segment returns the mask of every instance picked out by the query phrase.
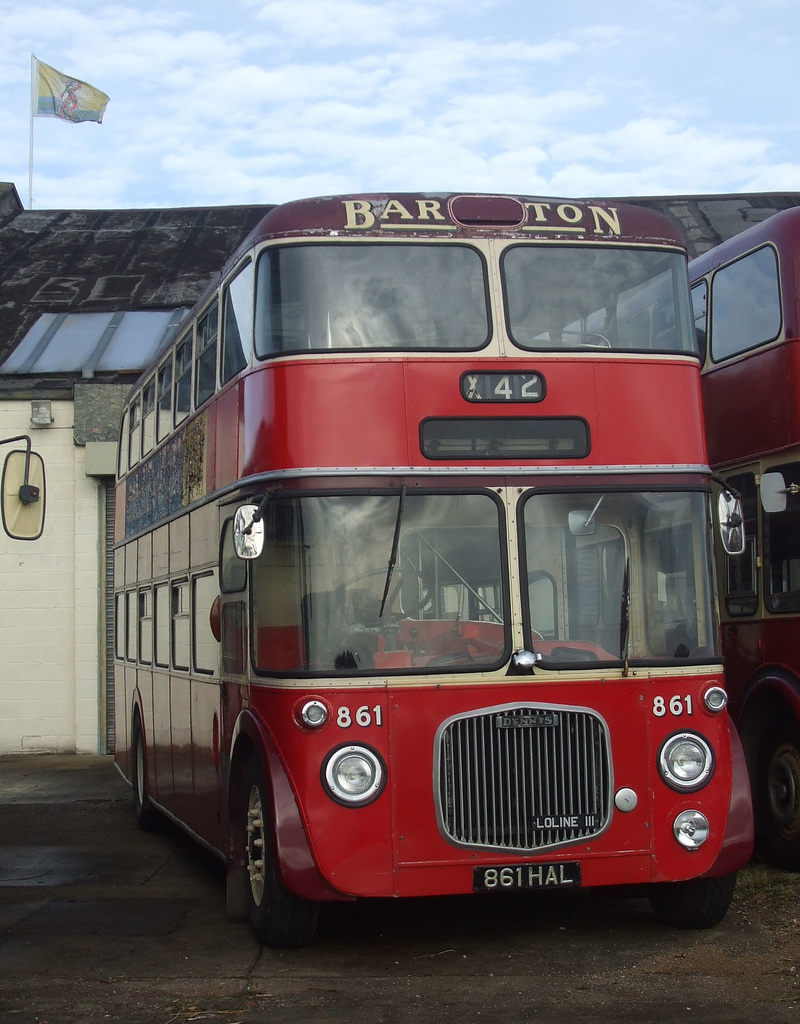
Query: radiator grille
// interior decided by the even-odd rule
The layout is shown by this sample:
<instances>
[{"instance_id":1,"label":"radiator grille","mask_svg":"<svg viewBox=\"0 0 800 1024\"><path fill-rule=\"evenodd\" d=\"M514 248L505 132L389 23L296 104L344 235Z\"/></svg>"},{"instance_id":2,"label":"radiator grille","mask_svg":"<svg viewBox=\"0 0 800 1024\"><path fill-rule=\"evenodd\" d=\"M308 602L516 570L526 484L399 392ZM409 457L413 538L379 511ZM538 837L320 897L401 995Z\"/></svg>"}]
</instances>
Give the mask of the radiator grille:
<instances>
[{"instance_id":1,"label":"radiator grille","mask_svg":"<svg viewBox=\"0 0 800 1024\"><path fill-rule=\"evenodd\" d=\"M437 774L439 824L445 838L459 846L528 851L580 841L603 832L609 821L612 779L607 727L599 716L584 709L521 705L487 709L446 722L438 734Z\"/></svg>"}]
</instances>

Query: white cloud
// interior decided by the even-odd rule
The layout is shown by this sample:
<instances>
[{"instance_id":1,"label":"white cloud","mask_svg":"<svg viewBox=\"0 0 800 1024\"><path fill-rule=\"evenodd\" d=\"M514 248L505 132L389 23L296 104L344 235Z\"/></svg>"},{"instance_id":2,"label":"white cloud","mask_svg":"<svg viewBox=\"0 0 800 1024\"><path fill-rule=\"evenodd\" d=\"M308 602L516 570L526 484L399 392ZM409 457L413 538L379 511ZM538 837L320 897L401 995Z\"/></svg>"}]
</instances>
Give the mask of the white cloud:
<instances>
[{"instance_id":1,"label":"white cloud","mask_svg":"<svg viewBox=\"0 0 800 1024\"><path fill-rule=\"evenodd\" d=\"M103 125L73 126L47 118L35 121L34 186L38 205L156 206L272 201L339 189L460 188L584 195L800 189L798 136L792 95L780 86L781 70L794 62L791 26L800 27L799 9L781 0L710 0L699 22L696 4L677 0L607 1L600 10L589 0L566 0L549 8L522 0L407 0L231 0L221 9L214 0L131 0L85 8L72 3L0 0L0 179L14 181L22 194L27 178L30 49L43 60L110 93L111 100ZM763 18L765 4L781 18Z\"/></svg>"},{"instance_id":2,"label":"white cloud","mask_svg":"<svg viewBox=\"0 0 800 1024\"><path fill-rule=\"evenodd\" d=\"M443 13L463 14L464 7L460 0L410 0L404 3L392 0L293 0L288 4L285 0L272 0L266 3L252 3L258 20L270 26L290 41L303 45L329 48L338 46L364 50L367 46L391 44L400 36L407 36L420 42L425 42L427 31ZM471 4L473 12L494 4Z\"/></svg>"}]
</instances>

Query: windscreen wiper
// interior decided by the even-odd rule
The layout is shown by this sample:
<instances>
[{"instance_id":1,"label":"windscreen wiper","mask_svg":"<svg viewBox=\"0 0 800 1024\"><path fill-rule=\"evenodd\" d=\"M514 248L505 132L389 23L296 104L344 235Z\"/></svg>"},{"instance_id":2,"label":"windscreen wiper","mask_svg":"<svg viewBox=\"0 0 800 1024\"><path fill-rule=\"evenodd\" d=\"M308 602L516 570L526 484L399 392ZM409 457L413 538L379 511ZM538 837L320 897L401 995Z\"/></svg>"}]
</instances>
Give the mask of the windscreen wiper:
<instances>
[{"instance_id":1,"label":"windscreen wiper","mask_svg":"<svg viewBox=\"0 0 800 1024\"><path fill-rule=\"evenodd\" d=\"M389 591L395 565L396 564L400 533L405 500L407 491L407 483L404 481L402 485L392 544L383 595L381 603L378 617L382 618Z\"/></svg>"},{"instance_id":2,"label":"windscreen wiper","mask_svg":"<svg viewBox=\"0 0 800 1024\"><path fill-rule=\"evenodd\" d=\"M623 661L623 677L628 675L629 644L630 626L630 556L626 560L622 589L620 616L620 655Z\"/></svg>"}]
</instances>

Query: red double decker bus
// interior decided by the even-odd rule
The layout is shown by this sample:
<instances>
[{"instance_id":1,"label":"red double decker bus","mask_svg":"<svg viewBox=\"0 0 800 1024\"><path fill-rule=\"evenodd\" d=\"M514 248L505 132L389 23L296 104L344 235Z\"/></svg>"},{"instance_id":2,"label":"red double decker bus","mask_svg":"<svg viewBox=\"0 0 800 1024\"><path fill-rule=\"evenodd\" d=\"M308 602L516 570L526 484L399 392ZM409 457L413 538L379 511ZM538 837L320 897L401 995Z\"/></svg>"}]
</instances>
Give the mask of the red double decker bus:
<instances>
[{"instance_id":1,"label":"red double decker bus","mask_svg":"<svg viewBox=\"0 0 800 1024\"><path fill-rule=\"evenodd\" d=\"M738 868L751 854L752 824L743 758L726 710L713 579L709 480L684 250L676 230L657 214L623 205L483 195L338 196L290 203L270 210L129 398L122 425L116 511L116 759L131 784L140 822L164 811L226 862L228 909L249 918L262 942L282 947L311 940L320 904L351 899L624 885L643 885L659 918L684 928L713 925L727 912Z\"/></svg>"},{"instance_id":2,"label":"red double decker bus","mask_svg":"<svg viewBox=\"0 0 800 1024\"><path fill-rule=\"evenodd\" d=\"M745 552L739 556L718 552L726 684L747 757L752 786L758 847L765 858L781 866L800 871L800 497L800 305L797 282L800 277L800 208L785 210L733 237L689 264L696 321L706 352L702 382L710 463L727 484L740 493L744 514Z\"/></svg>"}]
</instances>

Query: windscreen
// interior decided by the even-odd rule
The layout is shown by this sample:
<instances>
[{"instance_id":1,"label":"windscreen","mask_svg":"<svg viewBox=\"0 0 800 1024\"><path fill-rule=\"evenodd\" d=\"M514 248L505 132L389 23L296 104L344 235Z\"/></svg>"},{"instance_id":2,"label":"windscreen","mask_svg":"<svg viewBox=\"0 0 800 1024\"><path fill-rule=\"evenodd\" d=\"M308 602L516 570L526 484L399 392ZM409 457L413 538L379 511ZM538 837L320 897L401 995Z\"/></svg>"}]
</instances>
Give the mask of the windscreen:
<instances>
[{"instance_id":1,"label":"windscreen","mask_svg":"<svg viewBox=\"0 0 800 1024\"><path fill-rule=\"evenodd\" d=\"M436 244L333 244L277 246L263 251L258 262L255 345L258 358L287 353L332 350L414 350L418 349L475 350L488 341L489 327L485 263L477 250L462 245Z\"/></svg>"},{"instance_id":2,"label":"windscreen","mask_svg":"<svg viewBox=\"0 0 800 1024\"><path fill-rule=\"evenodd\" d=\"M265 518L266 545L261 557L252 563L253 653L256 668L267 671L342 673L409 671L478 671L501 664L507 656L507 618L499 506L489 494L407 494L399 489L393 494L313 496L271 500Z\"/></svg>"},{"instance_id":3,"label":"windscreen","mask_svg":"<svg viewBox=\"0 0 800 1024\"><path fill-rule=\"evenodd\" d=\"M714 659L718 656L716 619L712 601L707 496L699 492L589 492L530 495L523 506L524 526L526 630L530 649L541 654L544 667L629 661L656 663Z\"/></svg>"},{"instance_id":4,"label":"windscreen","mask_svg":"<svg viewBox=\"0 0 800 1024\"><path fill-rule=\"evenodd\" d=\"M533 350L562 349L599 349L698 353L691 324L686 259L681 253L607 246L520 245L509 248L503 256L501 269L509 335L518 346Z\"/></svg>"}]
</instances>

